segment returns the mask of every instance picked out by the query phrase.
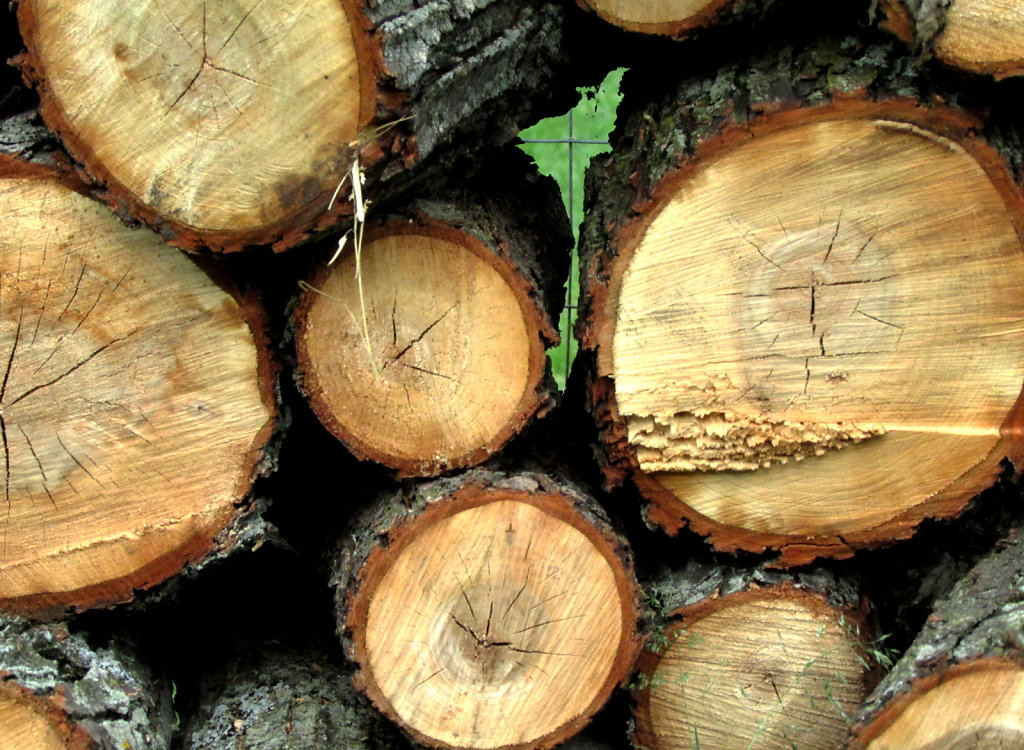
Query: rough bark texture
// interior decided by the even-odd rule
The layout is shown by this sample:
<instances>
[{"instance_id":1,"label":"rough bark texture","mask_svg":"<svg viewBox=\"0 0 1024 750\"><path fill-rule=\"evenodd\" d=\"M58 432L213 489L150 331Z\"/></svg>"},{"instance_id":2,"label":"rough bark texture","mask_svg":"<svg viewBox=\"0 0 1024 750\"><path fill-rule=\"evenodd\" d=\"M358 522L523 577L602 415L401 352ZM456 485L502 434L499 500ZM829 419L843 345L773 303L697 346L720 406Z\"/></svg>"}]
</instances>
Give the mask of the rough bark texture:
<instances>
[{"instance_id":1,"label":"rough bark texture","mask_svg":"<svg viewBox=\"0 0 1024 750\"><path fill-rule=\"evenodd\" d=\"M113 642L101 647L90 646L83 634L69 632L66 625L33 625L21 618L0 618L0 685L6 691L19 691L50 704L71 728L69 747L126 748L169 750L174 722L170 686L140 661L127 644ZM76 745L83 731L93 744Z\"/></svg>"},{"instance_id":2,"label":"rough bark texture","mask_svg":"<svg viewBox=\"0 0 1024 750\"><path fill-rule=\"evenodd\" d=\"M1024 650L1020 641L1024 626L1024 529L1018 527L954 586L947 596L936 603L929 618L910 647L867 699L854 727L853 747L864 747L883 732L903 712L930 689L953 675L1002 666L1020 670L1024 664Z\"/></svg>"},{"instance_id":3,"label":"rough bark texture","mask_svg":"<svg viewBox=\"0 0 1024 750\"><path fill-rule=\"evenodd\" d=\"M405 475L428 476L482 462L554 405L557 392L543 349L556 344L572 237L554 181L538 174L525 155L516 149L486 157L487 171L461 181L459 188L424 196L403 208L368 220L361 262L365 270L374 259L374 242L393 243L401 260L362 271L360 292L337 300L336 283L350 291L354 259L348 255L336 266L316 270L293 314L297 355L296 379L323 423L359 457L384 463ZM505 280L495 292L508 289L510 296L491 300L504 324L472 313L474 300L483 293L468 281L460 283L456 295L446 285L435 293L440 311L421 320L408 309L411 300L431 284L447 285L461 267L461 255L452 256L450 272L435 280L435 272L407 259L433 238L446 243L446 253L470 253ZM412 433L373 434L388 407L396 409L409 405ZM517 354L487 358L479 346L505 336ZM474 389L494 383L493 411ZM525 367L525 389L508 374ZM360 327L360 308L371 319L366 329ZM428 402L417 410L409 399L411 390L417 405L422 395ZM526 341L512 335L522 320ZM351 336L340 337L337 328L351 329ZM523 343L530 353L517 357ZM422 361L411 362L422 351Z\"/></svg>"},{"instance_id":4,"label":"rough bark texture","mask_svg":"<svg viewBox=\"0 0 1024 750\"><path fill-rule=\"evenodd\" d=\"M969 95L956 93L955 80L928 75L889 44L869 44L850 38L817 40L802 47L780 47L706 71L664 88L652 87L622 105L611 153L597 158L588 173L587 214L581 238L581 309L576 331L581 343L581 367L590 367L589 406L600 429L606 479L614 485L632 475L646 495L657 496L660 490L638 472L639 462L616 401L614 373L609 371L610 356L600 331L608 331L613 278L622 270L616 263L622 247L632 248L679 184L699 174L702 162L764 133L771 123L792 123L824 113L855 117L880 116L890 106L892 119L918 122L968 149L1010 206L1010 221L1019 223L1020 209L1013 177L1019 177L1019 157L1012 129L985 124L968 113L973 103ZM721 550L781 548L781 564L799 564L819 555L849 556L852 549L908 536L923 517L956 514L970 497L936 497L880 528L864 533L817 534L813 539L776 538L742 542L724 532L712 539ZM991 456L986 468L970 495L985 487L999 473L999 456ZM687 521L651 512L670 532ZM700 533L710 533L708 519L691 516L688 522ZM996 450L1015 459L1018 451L1009 438ZM811 456L822 448L818 436Z\"/></svg>"},{"instance_id":5,"label":"rough bark texture","mask_svg":"<svg viewBox=\"0 0 1024 750\"><path fill-rule=\"evenodd\" d=\"M269 750L273 748L293 748L297 750L327 750L335 748L350 748L354 750L384 750L409 747L398 731L352 688L350 674L330 654L311 651L298 651L271 642L241 649L230 662L209 670L203 679L198 707L185 723L183 747L189 750Z\"/></svg>"},{"instance_id":6,"label":"rough bark texture","mask_svg":"<svg viewBox=\"0 0 1024 750\"><path fill-rule=\"evenodd\" d=\"M612 531L600 507L568 481L529 471L503 472L475 469L461 475L403 487L401 492L387 494L356 518L340 549L332 579L336 592L338 631L349 657L361 665L355 684L417 741L437 747L550 747L578 732L608 699L614 686L627 678L640 643L638 630L639 592L632 579L631 557L622 538ZM469 538L465 551L438 536L455 566L453 572L458 583L455 599L434 604L426 599L407 603L409 617L424 620L422 658L429 654L441 667L398 695L386 694L380 685L392 676L373 673L371 637L374 598L379 599L389 570L406 570L410 562L401 556L402 550L463 513L485 512L516 506L519 520L477 530L479 539L502 539L501 546L515 545L517 560L511 560L495 545L480 551ZM406 715L391 702L448 670L467 687L451 715ZM574 584L591 575L604 605L612 607L607 621L591 622L569 639L548 645L545 629L591 617L586 611L561 612L565 600L579 601ZM571 580L561 578L570 573L568 552L557 553L560 563L547 559L565 538L582 532L603 561L589 559L587 568L572 565ZM497 707L485 701L477 706L472 695L487 695L498 689L516 697L514 715L493 724L486 717ZM520 539L539 509L567 536L533 545L533 535ZM574 657L573 675L592 671L591 658L611 666L593 681L577 681L575 686L564 685L566 661ZM529 674L537 659L554 659L546 662L535 686ZM522 726L522 703L534 707L526 726ZM575 708L570 718L561 718L567 704ZM435 579L424 591L448 585ZM547 585L560 589L558 594L541 593ZM597 637L602 644L574 645ZM390 627L404 618L397 610ZM610 564L613 577L598 569ZM424 723L451 725L424 729ZM387 638L413 636L395 632ZM519 609L528 615L519 623ZM518 559L521 544L527 553Z\"/></svg>"}]
</instances>

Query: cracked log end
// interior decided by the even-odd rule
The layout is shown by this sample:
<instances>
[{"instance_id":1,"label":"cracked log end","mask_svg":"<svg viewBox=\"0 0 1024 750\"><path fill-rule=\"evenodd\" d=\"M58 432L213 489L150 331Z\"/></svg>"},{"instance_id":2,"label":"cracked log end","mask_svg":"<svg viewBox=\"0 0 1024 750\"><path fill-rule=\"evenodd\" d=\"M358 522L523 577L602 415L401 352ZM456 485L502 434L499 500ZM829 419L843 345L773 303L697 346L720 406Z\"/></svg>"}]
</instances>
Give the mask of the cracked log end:
<instances>
[{"instance_id":1,"label":"cracked log end","mask_svg":"<svg viewBox=\"0 0 1024 750\"><path fill-rule=\"evenodd\" d=\"M728 6L739 4L733 0L576 0L581 6L592 11L609 23L630 31L678 37L688 32L714 22L715 16Z\"/></svg>"},{"instance_id":2,"label":"cracked log end","mask_svg":"<svg viewBox=\"0 0 1024 750\"><path fill-rule=\"evenodd\" d=\"M792 546L791 562L808 559L808 550L829 555L908 534L923 517L954 515L995 476L1002 458L1020 459L1021 386L1024 381L1024 302L1017 292L1024 283L1024 255L1019 234L1024 222L1020 196L995 152L954 127L955 113L885 104L850 103L773 115L709 140L693 159L653 188L653 208L621 230L610 282L597 312L598 374L613 381L615 404L641 488L655 501L651 517L672 530L688 522L725 550Z\"/></svg>"},{"instance_id":3,"label":"cracked log end","mask_svg":"<svg viewBox=\"0 0 1024 750\"><path fill-rule=\"evenodd\" d=\"M1024 74L1024 8L1012 0L958 0L946 3L918 2L915 11L908 0L881 0L878 5L885 17L882 25L922 52L933 55L948 65L976 73L990 74L997 79Z\"/></svg>"},{"instance_id":4,"label":"cracked log end","mask_svg":"<svg viewBox=\"0 0 1024 750\"><path fill-rule=\"evenodd\" d=\"M5 161L0 166L0 310L0 609L35 613L94 606L129 599L133 589L151 586L212 551L215 537L239 518L275 421L269 359L249 323L252 311L226 292L186 257L146 230L127 230L103 206L64 186L47 173Z\"/></svg>"},{"instance_id":5,"label":"cracked log end","mask_svg":"<svg viewBox=\"0 0 1024 750\"><path fill-rule=\"evenodd\" d=\"M362 302L352 253L315 279L296 312L296 344L302 388L322 422L356 454L395 468L403 475L426 476L479 463L501 448L547 403L544 385L546 369L544 338L547 327L531 298L531 291L509 262L469 233L434 222L413 224L398 219L368 234L361 255Z\"/></svg>"},{"instance_id":6,"label":"cracked log end","mask_svg":"<svg viewBox=\"0 0 1024 750\"><path fill-rule=\"evenodd\" d=\"M361 565L351 566L352 551L340 567L356 567L357 589L339 586L339 601L348 608L343 620L350 651L362 670L356 680L374 703L420 743L447 748L548 748L579 731L629 673L637 652L638 590L622 542L607 527L593 501L542 480L517 478L485 485L472 480L458 479L426 491L428 507L372 536L374 543Z\"/></svg>"},{"instance_id":7,"label":"cracked log end","mask_svg":"<svg viewBox=\"0 0 1024 750\"><path fill-rule=\"evenodd\" d=\"M269 244L294 229L308 230L325 211L332 192L352 162L351 144L372 116L373 79L368 56L357 52L363 32L338 0L319 0L296 7L294 3L186 2L171 5L127 4L113 12L106 1L66 3L61 0L28 0L19 4L19 21L28 51L21 68L41 93L43 118L94 178L106 185L108 203L156 226L171 243L187 248L239 249L252 244Z\"/></svg>"},{"instance_id":8,"label":"cracked log end","mask_svg":"<svg viewBox=\"0 0 1024 750\"><path fill-rule=\"evenodd\" d=\"M739 747L791 747L826 750L840 746L847 733L850 716L856 713L870 686L857 621L850 613L828 603L823 595L784 585L761 589L754 588L677 610L662 636L651 640L660 647L654 651L649 643L638 664L641 675L635 710L636 745L656 750L667 748L729 749Z\"/></svg>"}]
</instances>

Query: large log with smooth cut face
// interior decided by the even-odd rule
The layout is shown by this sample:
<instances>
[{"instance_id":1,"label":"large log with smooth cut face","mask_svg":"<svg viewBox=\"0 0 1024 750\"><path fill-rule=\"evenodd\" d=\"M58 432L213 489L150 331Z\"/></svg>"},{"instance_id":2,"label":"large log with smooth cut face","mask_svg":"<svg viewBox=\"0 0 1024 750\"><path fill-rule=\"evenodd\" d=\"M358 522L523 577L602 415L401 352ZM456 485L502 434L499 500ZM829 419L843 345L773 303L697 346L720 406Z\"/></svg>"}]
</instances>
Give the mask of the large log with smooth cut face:
<instances>
[{"instance_id":1,"label":"large log with smooth cut face","mask_svg":"<svg viewBox=\"0 0 1024 750\"><path fill-rule=\"evenodd\" d=\"M787 563L906 537L924 517L954 515L998 474L1000 460L1021 455L1022 308L1015 290L1024 282L1024 205L1004 158L977 135L982 126L962 112L936 103L887 48L858 49L849 41L781 51L723 69L716 80L684 82L670 98L628 121L616 150L591 175L595 206L585 229L583 346L595 353L592 398L610 465L628 470L652 503L650 517L671 531L688 523L722 549L782 549ZM792 71L817 70L819 74L790 77Z\"/></svg>"},{"instance_id":2,"label":"large log with smooth cut face","mask_svg":"<svg viewBox=\"0 0 1024 750\"><path fill-rule=\"evenodd\" d=\"M263 467L266 447L275 423L274 374L257 305L227 292L191 261L147 230L128 230L107 211L48 172L5 160L0 167L0 308L0 590L1 609L39 613L122 601L178 572L183 566L235 545L243 519L251 517L250 487Z\"/></svg>"}]
</instances>

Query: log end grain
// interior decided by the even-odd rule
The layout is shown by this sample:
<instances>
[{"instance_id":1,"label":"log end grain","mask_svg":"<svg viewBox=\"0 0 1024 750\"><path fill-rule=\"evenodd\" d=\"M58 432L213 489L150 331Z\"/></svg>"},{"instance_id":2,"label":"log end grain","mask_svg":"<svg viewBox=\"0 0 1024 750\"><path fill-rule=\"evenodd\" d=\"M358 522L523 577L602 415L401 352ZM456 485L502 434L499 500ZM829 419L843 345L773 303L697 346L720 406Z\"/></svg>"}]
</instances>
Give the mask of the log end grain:
<instances>
[{"instance_id":1,"label":"log end grain","mask_svg":"<svg viewBox=\"0 0 1024 750\"><path fill-rule=\"evenodd\" d=\"M850 719L867 693L869 676L858 615L830 604L824 596L785 584L762 588L752 588L696 603L669 613L669 624L659 636L652 638L638 664L639 674L635 687L635 744L647 748L730 748L752 746L791 746L827 749L837 747L846 735Z\"/></svg>"},{"instance_id":2,"label":"log end grain","mask_svg":"<svg viewBox=\"0 0 1024 750\"><path fill-rule=\"evenodd\" d=\"M506 257L464 228L422 217L419 221L394 220L368 232L359 257L351 253L315 278L295 312L298 367L302 388L322 422L359 457L372 459L398 470L401 475L436 475L448 470L478 464L499 450L535 416L552 405L544 343L556 336L547 317L534 300L536 292Z\"/></svg>"},{"instance_id":3,"label":"log end grain","mask_svg":"<svg viewBox=\"0 0 1024 750\"><path fill-rule=\"evenodd\" d=\"M473 472L466 478L433 485L408 508L405 502L380 515L368 549L350 548L342 557L338 575L339 621L351 655L360 665L357 683L373 702L416 740L436 747L516 748L551 747L577 732L607 700L613 688L627 678L638 650L638 590L622 544L576 492L532 475L499 476Z\"/></svg>"},{"instance_id":4,"label":"log end grain","mask_svg":"<svg viewBox=\"0 0 1024 750\"><path fill-rule=\"evenodd\" d=\"M21 61L24 76L40 90L42 116L94 179L103 184L110 205L151 223L170 242L186 248L205 246L229 250L270 243L293 229L308 229L325 211L331 194L353 160L353 145L374 114L374 71L355 4L323 1L297 9L277 2L250 7L188 3L167 10L139 4L114 15L104 3L68 4L35 0L19 4L19 21L28 51Z\"/></svg>"},{"instance_id":5,"label":"log end grain","mask_svg":"<svg viewBox=\"0 0 1024 750\"><path fill-rule=\"evenodd\" d=\"M588 262L582 345L596 351L594 411L602 417L608 459L631 472L654 505L651 517L672 531L688 523L723 550L789 549L782 564L805 562L817 554L847 556L855 549L907 537L924 518L954 516L998 475L1001 460L1021 461L1021 330L1011 322L1023 314L1012 290L1024 281L1024 205L1004 158L978 136L982 126L957 109L896 96L876 98L863 89L872 56L834 66L853 78L842 81L829 67L825 82L763 81L777 73L728 71L706 92L698 81L681 85L678 103L654 105L636 138L622 139L622 165L612 155L606 174L633 174L632 185L606 188L607 202L584 235L597 249ZM782 59L800 69L803 61L781 57L757 61L765 72Z\"/></svg>"},{"instance_id":6,"label":"log end grain","mask_svg":"<svg viewBox=\"0 0 1024 750\"><path fill-rule=\"evenodd\" d=\"M0 245L0 340L3 352L0 385L0 442L2 446L0 538L0 596L4 609L34 613L95 606L130 599L133 589L150 587L230 541L225 535L248 509L248 493L266 458L264 450L275 426L273 368L254 309L219 286L193 262L149 232L128 230L101 206L43 171L4 161L0 185L5 240Z\"/></svg>"}]
</instances>

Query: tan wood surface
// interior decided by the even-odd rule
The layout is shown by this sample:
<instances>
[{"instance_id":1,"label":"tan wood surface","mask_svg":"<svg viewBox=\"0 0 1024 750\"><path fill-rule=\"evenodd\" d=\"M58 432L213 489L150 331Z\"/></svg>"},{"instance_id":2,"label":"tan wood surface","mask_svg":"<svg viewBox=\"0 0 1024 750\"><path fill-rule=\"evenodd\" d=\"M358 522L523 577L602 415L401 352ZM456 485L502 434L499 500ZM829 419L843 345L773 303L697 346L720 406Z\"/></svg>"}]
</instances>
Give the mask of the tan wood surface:
<instances>
[{"instance_id":1,"label":"tan wood surface","mask_svg":"<svg viewBox=\"0 0 1024 750\"><path fill-rule=\"evenodd\" d=\"M792 748L830 750L839 746L846 734L849 719L866 695L865 668L854 625L819 596L786 588L764 592L745 592L724 597L720 603L694 608L666 630L663 648L643 655L640 668L645 677L636 712L638 743L652 750L687 748L734 750L738 748Z\"/></svg>"},{"instance_id":2,"label":"tan wood surface","mask_svg":"<svg viewBox=\"0 0 1024 750\"><path fill-rule=\"evenodd\" d=\"M367 112L356 43L343 2L323 0L298 4L274 0L257 3L188 1L176 3L42 0L20 3L21 26L42 91L44 120L63 135L71 151L119 198L142 205L141 212L156 223L170 223L172 240L184 230L188 240L236 247L249 242L268 242L287 228L294 215L315 202L321 211L351 161L351 144L372 113Z\"/></svg>"},{"instance_id":3,"label":"tan wood surface","mask_svg":"<svg viewBox=\"0 0 1024 750\"><path fill-rule=\"evenodd\" d=\"M1024 742L1024 670L1005 664L998 668L972 668L968 665L926 692L916 694L914 699L867 747L873 750L922 750L936 748L952 750L995 750L999 748L1020 747Z\"/></svg>"},{"instance_id":4,"label":"tan wood surface","mask_svg":"<svg viewBox=\"0 0 1024 750\"><path fill-rule=\"evenodd\" d=\"M608 22L629 30L650 33L674 35L685 29L696 27L710 20L714 13L732 0L578 0L584 7L588 7Z\"/></svg>"},{"instance_id":5,"label":"tan wood surface","mask_svg":"<svg viewBox=\"0 0 1024 750\"><path fill-rule=\"evenodd\" d=\"M520 284L483 244L460 232L390 226L364 245L361 256L362 304L353 253L337 263L310 293L297 340L304 387L322 421L357 453L412 474L435 474L448 467L478 463L508 440L534 411L546 356L533 309Z\"/></svg>"},{"instance_id":6,"label":"tan wood surface","mask_svg":"<svg viewBox=\"0 0 1024 750\"><path fill-rule=\"evenodd\" d=\"M133 587L152 585L210 549L211 539L237 516L236 504L245 498L273 422L274 406L256 342L241 306L188 259L147 230L127 230L103 206L50 180L0 178L0 353L0 434L2 441L0 528L0 605L17 609L83 605L128 598Z\"/></svg>"},{"instance_id":7,"label":"tan wood surface","mask_svg":"<svg viewBox=\"0 0 1024 750\"><path fill-rule=\"evenodd\" d=\"M358 524L351 541L373 545L343 554L339 570L340 633L360 669L355 682L377 706L420 743L443 748L551 748L579 731L608 699L614 687L628 678L638 651L639 594L628 552L590 499L537 474L502 475L473 469L468 475L433 481L413 496L391 497L373 509L371 529Z\"/></svg>"},{"instance_id":8,"label":"tan wood surface","mask_svg":"<svg viewBox=\"0 0 1024 750\"><path fill-rule=\"evenodd\" d=\"M602 350L601 370L615 377L616 401L645 477L712 522L765 534L838 535L868 531L956 485L981 464L997 462L1024 380L1024 303L1017 292L1024 283L1024 260L1013 207L982 164L959 143L912 123L870 118L853 120L831 119L782 127L725 150L683 181L645 228L613 288L618 305L611 347Z\"/></svg>"},{"instance_id":9,"label":"tan wood surface","mask_svg":"<svg viewBox=\"0 0 1024 750\"><path fill-rule=\"evenodd\" d=\"M65 733L61 731L50 711L43 710L42 700L27 697L20 698L0 692L0 747L23 750L64 750L69 747Z\"/></svg>"},{"instance_id":10,"label":"tan wood surface","mask_svg":"<svg viewBox=\"0 0 1024 750\"><path fill-rule=\"evenodd\" d=\"M946 26L935 41L936 54L946 62L969 70L991 73L999 77L1024 74L1024 6L1015 0L953 0L947 10Z\"/></svg>"}]
</instances>

